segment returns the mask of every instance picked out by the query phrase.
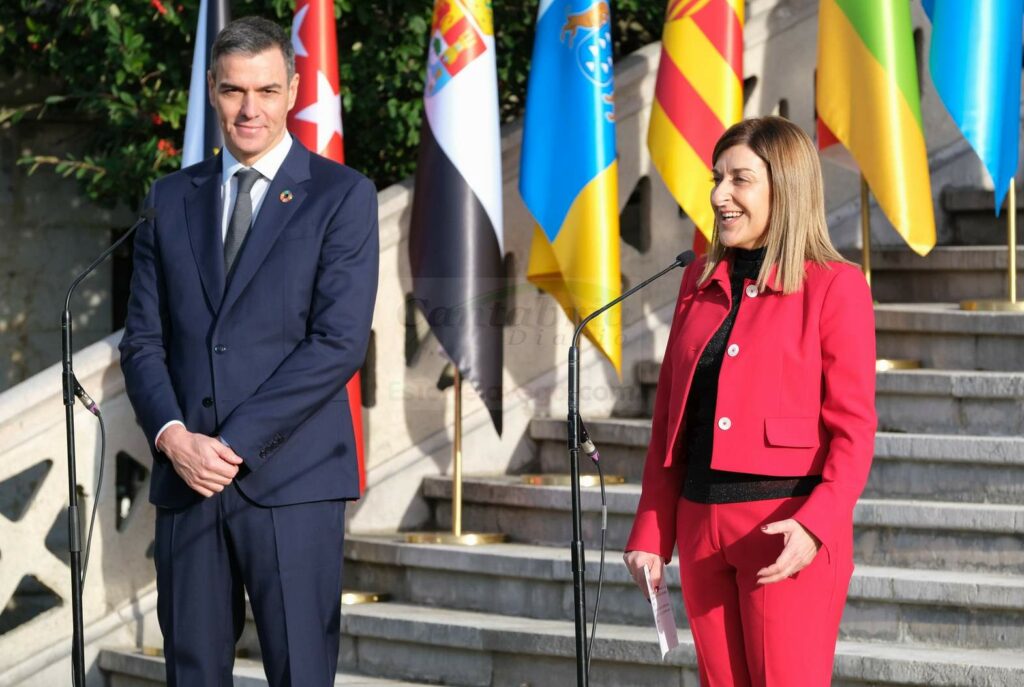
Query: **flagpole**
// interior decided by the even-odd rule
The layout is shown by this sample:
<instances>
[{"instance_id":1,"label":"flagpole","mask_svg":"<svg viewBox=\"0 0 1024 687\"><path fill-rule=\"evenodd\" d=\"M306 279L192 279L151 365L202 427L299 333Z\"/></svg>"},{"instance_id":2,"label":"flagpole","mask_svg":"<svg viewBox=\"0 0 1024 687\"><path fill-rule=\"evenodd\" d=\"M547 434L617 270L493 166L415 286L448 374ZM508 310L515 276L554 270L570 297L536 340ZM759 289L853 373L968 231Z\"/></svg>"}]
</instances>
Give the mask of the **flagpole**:
<instances>
[{"instance_id":1,"label":"flagpole","mask_svg":"<svg viewBox=\"0 0 1024 687\"><path fill-rule=\"evenodd\" d=\"M463 527L463 492L462 409L462 375L456 364L452 363L454 370L454 419L453 423L451 527L449 531L410 532L405 535L406 541L414 544L461 545L469 546L504 542L506 538L503 533L491 532L466 532Z\"/></svg>"},{"instance_id":2,"label":"flagpole","mask_svg":"<svg viewBox=\"0 0 1024 687\"><path fill-rule=\"evenodd\" d=\"M1009 300L1011 304L1017 304L1016 246L1017 242L1016 237L1016 212L1015 189L1015 178L1011 177L1009 182L1008 197L1007 221L1008 229L1008 267L1009 271L1008 276Z\"/></svg>"},{"instance_id":3,"label":"flagpole","mask_svg":"<svg viewBox=\"0 0 1024 687\"><path fill-rule=\"evenodd\" d=\"M866 179L864 175L860 173L860 211L862 242L862 269L866 280L870 288L872 280L870 252L871 248L870 215L869 200L869 187Z\"/></svg>"},{"instance_id":4,"label":"flagpole","mask_svg":"<svg viewBox=\"0 0 1024 687\"><path fill-rule=\"evenodd\" d=\"M454 375L454 411L455 415L454 422L453 462L452 511L452 536L458 538L462 536L462 379L460 371L456 365Z\"/></svg>"},{"instance_id":5,"label":"flagpole","mask_svg":"<svg viewBox=\"0 0 1024 687\"><path fill-rule=\"evenodd\" d=\"M861 172L860 177L860 212L862 243L862 270L870 289L872 282L871 257L870 190L866 177ZM876 371L883 371L909 369L917 369L921 367L920 361L912 359L884 358L876 358Z\"/></svg>"},{"instance_id":6,"label":"flagpole","mask_svg":"<svg viewBox=\"0 0 1024 687\"><path fill-rule=\"evenodd\" d=\"M1007 278L1008 298L1004 300L996 299L984 299L966 300L961 302L961 309L970 311L1011 312L1024 312L1024 302L1017 300L1017 270L1016 203L1015 178L1010 177L1007 197L1007 229L1008 269Z\"/></svg>"}]
</instances>

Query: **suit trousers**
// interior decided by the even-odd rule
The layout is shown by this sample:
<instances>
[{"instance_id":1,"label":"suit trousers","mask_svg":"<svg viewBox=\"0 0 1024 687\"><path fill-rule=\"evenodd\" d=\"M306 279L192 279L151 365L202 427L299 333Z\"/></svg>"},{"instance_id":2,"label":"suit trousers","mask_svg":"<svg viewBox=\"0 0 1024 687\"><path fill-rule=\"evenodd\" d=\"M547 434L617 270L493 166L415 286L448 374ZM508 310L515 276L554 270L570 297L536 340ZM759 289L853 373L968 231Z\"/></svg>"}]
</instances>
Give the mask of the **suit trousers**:
<instances>
[{"instance_id":1,"label":"suit trousers","mask_svg":"<svg viewBox=\"0 0 1024 687\"><path fill-rule=\"evenodd\" d=\"M338 500L265 508L249 501L234 482L218 494L181 509L157 508L154 556L157 570L158 618L163 635L168 687L231 687L235 646L244 629L246 591L254 616L264 668L271 687L317 687L333 685L338 661L345 502Z\"/></svg>"},{"instance_id":2,"label":"suit trousers","mask_svg":"<svg viewBox=\"0 0 1024 687\"><path fill-rule=\"evenodd\" d=\"M792 517L808 497L788 498L725 504L702 504L680 498L677 509L677 545L684 602L696 649L702 687L827 687L830 683L839 626L853 569L851 525L841 529L836 542L824 542L811 564L788 579L767 585L757 584L757 571L774 563L784 547L783 536L762 533L761 526Z\"/></svg>"}]
</instances>

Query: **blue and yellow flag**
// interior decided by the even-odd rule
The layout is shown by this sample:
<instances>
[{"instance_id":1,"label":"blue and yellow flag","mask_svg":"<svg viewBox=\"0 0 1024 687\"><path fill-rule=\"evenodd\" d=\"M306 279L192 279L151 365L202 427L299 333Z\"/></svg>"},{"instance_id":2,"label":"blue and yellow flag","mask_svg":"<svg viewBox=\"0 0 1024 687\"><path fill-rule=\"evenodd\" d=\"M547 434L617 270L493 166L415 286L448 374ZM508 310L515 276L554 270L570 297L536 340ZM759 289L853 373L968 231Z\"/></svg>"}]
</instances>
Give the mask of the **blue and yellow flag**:
<instances>
[{"instance_id":1,"label":"blue and yellow flag","mask_svg":"<svg viewBox=\"0 0 1024 687\"><path fill-rule=\"evenodd\" d=\"M964 2L960 0L924 0L923 5L932 22L930 69L934 85L950 114L988 170L995 188L995 205L997 215L1017 167L1020 123L1022 43L1022 22L1024 18L1024 0L987 0L983 2Z\"/></svg>"},{"instance_id":2,"label":"blue and yellow flag","mask_svg":"<svg viewBox=\"0 0 1024 687\"><path fill-rule=\"evenodd\" d=\"M541 0L528 87L520 173L520 192L536 223L528 268L528 280L552 295L574 322L580 320L621 293L612 44L610 6L605 0ZM621 314L618 306L589 324L585 333L613 363L617 372L621 372Z\"/></svg>"}]
</instances>

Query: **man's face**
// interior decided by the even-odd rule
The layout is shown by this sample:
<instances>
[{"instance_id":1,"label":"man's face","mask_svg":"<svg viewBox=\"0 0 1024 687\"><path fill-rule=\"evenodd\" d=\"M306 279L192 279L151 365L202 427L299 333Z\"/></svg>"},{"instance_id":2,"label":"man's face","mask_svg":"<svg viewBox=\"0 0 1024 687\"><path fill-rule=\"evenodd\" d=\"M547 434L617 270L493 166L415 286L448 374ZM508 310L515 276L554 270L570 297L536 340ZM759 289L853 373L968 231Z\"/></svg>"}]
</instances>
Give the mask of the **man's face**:
<instances>
[{"instance_id":1,"label":"man's face","mask_svg":"<svg viewBox=\"0 0 1024 687\"><path fill-rule=\"evenodd\" d=\"M208 75L209 96L224 136L225 144L235 158L244 165L250 166L283 139L288 113L295 104L299 77L296 73L289 82L285 59L280 49L275 47L254 55L230 54L221 56Z\"/></svg>"}]
</instances>

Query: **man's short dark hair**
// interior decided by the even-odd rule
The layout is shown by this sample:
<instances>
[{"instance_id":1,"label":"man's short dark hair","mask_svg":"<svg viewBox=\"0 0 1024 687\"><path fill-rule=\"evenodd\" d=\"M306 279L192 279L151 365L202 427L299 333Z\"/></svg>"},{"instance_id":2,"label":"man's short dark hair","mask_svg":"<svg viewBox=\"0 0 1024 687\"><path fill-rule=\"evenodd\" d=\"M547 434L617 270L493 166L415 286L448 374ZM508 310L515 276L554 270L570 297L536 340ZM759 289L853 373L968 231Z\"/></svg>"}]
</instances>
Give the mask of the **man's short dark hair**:
<instances>
[{"instance_id":1,"label":"man's short dark hair","mask_svg":"<svg viewBox=\"0 0 1024 687\"><path fill-rule=\"evenodd\" d=\"M216 76L216 66L220 57L231 54L256 55L274 47L279 48L284 57L289 81L295 73L295 57L293 45L284 31L278 24L259 16L248 16L231 21L218 34L213 44L211 54L211 71Z\"/></svg>"}]
</instances>

